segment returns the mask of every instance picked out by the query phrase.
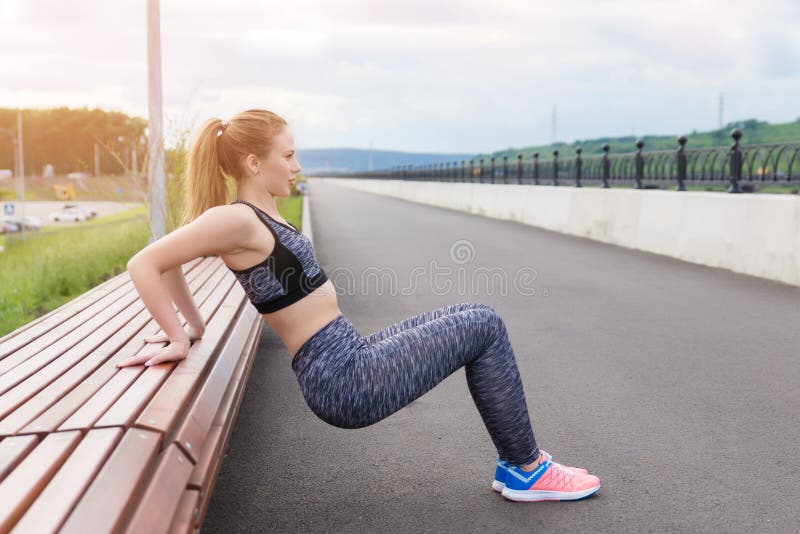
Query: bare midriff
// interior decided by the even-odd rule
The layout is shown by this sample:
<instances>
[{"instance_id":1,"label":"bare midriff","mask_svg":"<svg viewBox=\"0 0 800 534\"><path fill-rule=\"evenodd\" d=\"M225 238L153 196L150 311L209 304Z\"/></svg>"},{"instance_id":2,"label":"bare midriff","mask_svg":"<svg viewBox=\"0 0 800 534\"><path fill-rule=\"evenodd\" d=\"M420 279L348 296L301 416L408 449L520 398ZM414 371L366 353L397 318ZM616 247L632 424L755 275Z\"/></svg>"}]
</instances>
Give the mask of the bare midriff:
<instances>
[{"instance_id":1,"label":"bare midriff","mask_svg":"<svg viewBox=\"0 0 800 534\"><path fill-rule=\"evenodd\" d=\"M342 313L338 306L335 288L329 279L324 284L296 302L275 312L262 314L265 321L272 327L282 340L293 358L302 345L314 334Z\"/></svg>"}]
</instances>

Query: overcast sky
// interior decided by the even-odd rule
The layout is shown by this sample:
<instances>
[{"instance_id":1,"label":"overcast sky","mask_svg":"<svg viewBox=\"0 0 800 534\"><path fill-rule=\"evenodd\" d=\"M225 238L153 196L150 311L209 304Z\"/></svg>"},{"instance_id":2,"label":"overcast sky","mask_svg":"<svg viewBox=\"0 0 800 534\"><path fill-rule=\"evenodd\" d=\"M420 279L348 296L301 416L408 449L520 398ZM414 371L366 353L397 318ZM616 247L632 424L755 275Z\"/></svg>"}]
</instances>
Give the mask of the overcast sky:
<instances>
[{"instance_id":1,"label":"overcast sky","mask_svg":"<svg viewBox=\"0 0 800 534\"><path fill-rule=\"evenodd\" d=\"M437 1L323 0L319 1L161 0L164 109L168 132L194 127L212 115L225 118L250 107L268 108L290 121L298 148L354 147L433 152L475 152L550 142L552 106L557 105L557 140L566 141L609 135L681 133L717 127L719 92L724 93L724 122L753 117L774 122L789 122L800 116L800 0L618 0L569 0L538 2L533 0ZM90 106L147 116L146 0L0 0L0 107Z\"/></svg>"}]
</instances>

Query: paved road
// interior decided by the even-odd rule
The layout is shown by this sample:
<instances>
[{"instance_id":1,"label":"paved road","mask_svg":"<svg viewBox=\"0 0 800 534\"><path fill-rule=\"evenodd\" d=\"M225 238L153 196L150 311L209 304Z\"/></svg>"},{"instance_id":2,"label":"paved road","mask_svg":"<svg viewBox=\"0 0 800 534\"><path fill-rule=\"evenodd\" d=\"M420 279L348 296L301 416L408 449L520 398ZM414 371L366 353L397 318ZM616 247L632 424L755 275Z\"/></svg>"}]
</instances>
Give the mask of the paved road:
<instances>
[{"instance_id":1,"label":"paved road","mask_svg":"<svg viewBox=\"0 0 800 534\"><path fill-rule=\"evenodd\" d=\"M359 192L325 183L314 185L311 196L316 252L326 271L356 274L355 288L338 281L340 307L364 335L412 314L459 301L480 301L494 306L506 321L518 361L538 444L566 464L586 467L602 479L603 488L587 501L555 503L511 503L490 490L496 454L468 392L463 371L456 372L417 401L371 427L350 431L326 425L308 410L290 367L289 353L267 325L205 523L204 532L322 531L329 532L537 531L550 532L796 532L800 517L800 288L526 226ZM497 284L461 294L453 273L449 293L430 276L432 263L455 270L498 267L509 274L535 268L534 296L517 289L503 296ZM368 268L390 268L406 285L414 268L427 273L413 291L399 292L361 284L360 277ZM469 239L475 257L451 259L451 247L460 240Z\"/></svg>"}]
</instances>

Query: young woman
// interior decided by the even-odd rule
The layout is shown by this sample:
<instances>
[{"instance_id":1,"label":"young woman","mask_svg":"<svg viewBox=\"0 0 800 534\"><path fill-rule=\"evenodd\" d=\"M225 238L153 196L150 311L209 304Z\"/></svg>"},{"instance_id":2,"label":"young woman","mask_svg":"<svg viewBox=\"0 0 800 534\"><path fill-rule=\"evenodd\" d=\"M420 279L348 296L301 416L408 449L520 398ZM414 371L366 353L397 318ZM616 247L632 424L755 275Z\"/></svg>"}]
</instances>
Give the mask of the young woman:
<instances>
[{"instance_id":1,"label":"young woman","mask_svg":"<svg viewBox=\"0 0 800 534\"><path fill-rule=\"evenodd\" d=\"M521 501L578 500L599 490L600 480L583 469L567 467L556 462L535 442L521 380L503 320L491 306L473 302L456 304L415 315L364 338L338 307L334 286L316 260L310 241L280 217L274 198L288 196L295 175L300 172L291 132L285 119L269 111L256 109L237 114L228 123L215 118L205 122L191 144L185 177L186 213L183 226L144 248L128 261L128 271L142 300L165 334L144 340L169 344L153 353L133 357L118 366L151 365L187 358L190 340L201 337L205 328L182 274L181 265L200 256L218 255L237 278L252 303L284 342L292 357L291 365L308 406L322 420L337 427L355 429L376 423L417 399L463 366L469 390L499 455L492 487L508 499ZM226 176L235 180L237 199L229 204ZM188 322L184 331L170 301L170 295Z\"/></svg>"}]
</instances>

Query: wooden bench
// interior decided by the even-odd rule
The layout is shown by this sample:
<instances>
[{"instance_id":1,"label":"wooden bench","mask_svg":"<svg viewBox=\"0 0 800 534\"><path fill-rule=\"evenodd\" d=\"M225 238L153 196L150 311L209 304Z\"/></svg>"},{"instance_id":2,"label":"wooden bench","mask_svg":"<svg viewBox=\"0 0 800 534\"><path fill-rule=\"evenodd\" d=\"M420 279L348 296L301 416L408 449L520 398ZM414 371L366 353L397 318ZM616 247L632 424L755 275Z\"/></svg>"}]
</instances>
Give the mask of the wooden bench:
<instances>
[{"instance_id":1,"label":"wooden bench","mask_svg":"<svg viewBox=\"0 0 800 534\"><path fill-rule=\"evenodd\" d=\"M160 345L143 343L143 338L161 331L137 295L127 271L0 339L0 533L187 532L195 532L202 523L250 371L264 323L222 261L217 256L194 259L182 269L207 325L203 338L192 343L187 360L149 367L115 368L116 363L143 350L151 351Z\"/></svg>"}]
</instances>

